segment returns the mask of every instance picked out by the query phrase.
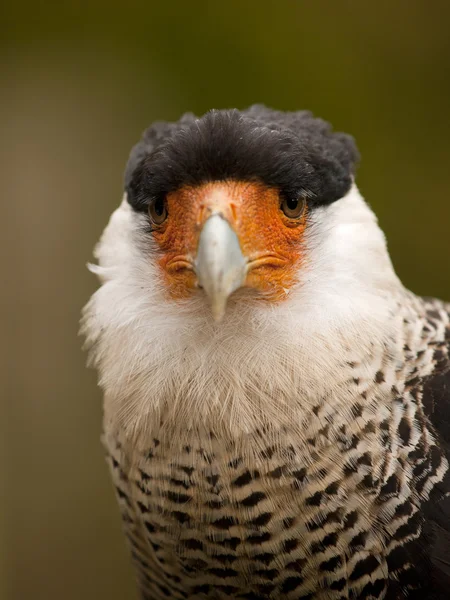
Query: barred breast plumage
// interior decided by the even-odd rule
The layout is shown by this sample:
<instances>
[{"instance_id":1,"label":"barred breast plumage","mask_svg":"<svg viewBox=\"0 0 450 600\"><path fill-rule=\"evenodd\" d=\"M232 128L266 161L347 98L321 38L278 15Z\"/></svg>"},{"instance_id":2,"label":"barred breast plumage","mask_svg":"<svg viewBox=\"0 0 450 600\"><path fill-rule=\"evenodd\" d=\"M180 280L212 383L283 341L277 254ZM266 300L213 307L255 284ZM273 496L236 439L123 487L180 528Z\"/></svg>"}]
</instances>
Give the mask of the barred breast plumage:
<instances>
[{"instance_id":1,"label":"barred breast plumage","mask_svg":"<svg viewBox=\"0 0 450 600\"><path fill-rule=\"evenodd\" d=\"M132 554L139 573L139 584L144 598L155 600L165 598L240 598L244 599L285 598L309 600L426 598L432 559L426 551L428 537L425 508L431 497L444 501L450 491L448 461L433 423L442 409L448 415L449 394L442 405L434 405L430 399L432 383L450 369L448 339L450 335L448 309L436 302L426 303L419 321L404 320L404 363L393 361L390 355L375 357L374 371L361 374L359 362L345 361L354 401L350 407L350 420L324 398L301 425L305 435L299 437L295 430L255 431L237 439L207 430L192 430L185 436L171 437L161 423L162 439L153 438L137 453L117 434L107 433L104 440Z\"/></svg>"}]
</instances>

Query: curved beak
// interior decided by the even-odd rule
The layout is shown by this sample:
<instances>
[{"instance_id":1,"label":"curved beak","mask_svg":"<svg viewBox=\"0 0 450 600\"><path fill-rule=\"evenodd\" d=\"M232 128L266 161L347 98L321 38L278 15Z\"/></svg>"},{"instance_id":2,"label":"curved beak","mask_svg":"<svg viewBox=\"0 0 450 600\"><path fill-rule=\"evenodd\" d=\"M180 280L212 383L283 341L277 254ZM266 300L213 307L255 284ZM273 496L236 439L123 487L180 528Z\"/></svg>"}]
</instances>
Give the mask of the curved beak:
<instances>
[{"instance_id":1,"label":"curved beak","mask_svg":"<svg viewBox=\"0 0 450 600\"><path fill-rule=\"evenodd\" d=\"M196 259L194 265L199 284L203 287L210 301L213 316L216 321L220 321L224 315L228 298L232 293L244 284L247 272L247 261L242 253L237 235L224 217L219 213L215 213L206 220L200 234Z\"/></svg>"}]
</instances>

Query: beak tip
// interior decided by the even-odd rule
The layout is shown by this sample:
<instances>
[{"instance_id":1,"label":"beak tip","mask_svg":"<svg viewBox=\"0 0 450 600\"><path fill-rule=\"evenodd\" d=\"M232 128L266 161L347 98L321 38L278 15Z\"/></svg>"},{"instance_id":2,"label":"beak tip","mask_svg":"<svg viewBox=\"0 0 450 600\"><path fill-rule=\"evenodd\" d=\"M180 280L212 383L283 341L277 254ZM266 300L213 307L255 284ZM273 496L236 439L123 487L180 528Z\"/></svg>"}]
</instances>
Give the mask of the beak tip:
<instances>
[{"instance_id":1,"label":"beak tip","mask_svg":"<svg viewBox=\"0 0 450 600\"><path fill-rule=\"evenodd\" d=\"M222 321L225 314L226 307L227 301L227 297L223 298L215 298L215 300L211 304L211 310L214 321L218 323Z\"/></svg>"},{"instance_id":2,"label":"beak tip","mask_svg":"<svg viewBox=\"0 0 450 600\"><path fill-rule=\"evenodd\" d=\"M224 315L225 310L220 313L213 314L213 318L215 323L217 323L217 324L222 322Z\"/></svg>"}]
</instances>

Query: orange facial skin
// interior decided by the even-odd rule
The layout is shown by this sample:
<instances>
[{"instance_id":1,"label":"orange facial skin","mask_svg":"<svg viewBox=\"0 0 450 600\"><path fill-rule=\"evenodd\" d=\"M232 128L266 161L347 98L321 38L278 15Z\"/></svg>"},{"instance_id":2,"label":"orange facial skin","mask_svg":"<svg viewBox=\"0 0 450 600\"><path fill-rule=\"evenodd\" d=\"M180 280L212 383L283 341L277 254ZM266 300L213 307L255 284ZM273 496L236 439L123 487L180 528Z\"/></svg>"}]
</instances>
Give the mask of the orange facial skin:
<instances>
[{"instance_id":1,"label":"orange facial skin","mask_svg":"<svg viewBox=\"0 0 450 600\"><path fill-rule=\"evenodd\" d=\"M166 200L168 215L162 225L152 225L154 239L160 252L159 264L165 276L170 296L174 299L189 298L198 287L194 265L200 233L205 222L212 213L220 212L237 234L243 255L248 259L248 271L244 287L254 289L261 293L261 297L274 301L286 298L287 292L296 280L302 258L303 238L306 225L307 206L299 218L287 218L280 208L281 200L278 191L255 182L226 181L209 183L196 187L184 187L168 195Z\"/></svg>"}]
</instances>

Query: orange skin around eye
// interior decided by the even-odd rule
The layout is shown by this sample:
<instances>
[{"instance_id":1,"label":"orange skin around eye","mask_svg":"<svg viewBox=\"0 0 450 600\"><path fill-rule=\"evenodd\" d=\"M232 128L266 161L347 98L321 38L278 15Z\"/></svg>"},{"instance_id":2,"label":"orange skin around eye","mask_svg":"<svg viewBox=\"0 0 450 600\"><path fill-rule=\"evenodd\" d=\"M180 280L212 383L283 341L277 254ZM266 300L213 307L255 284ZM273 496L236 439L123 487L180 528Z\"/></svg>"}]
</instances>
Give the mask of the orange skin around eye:
<instances>
[{"instance_id":1,"label":"orange skin around eye","mask_svg":"<svg viewBox=\"0 0 450 600\"><path fill-rule=\"evenodd\" d=\"M195 187L184 187L167 195L168 218L162 224L153 226L153 235L160 252L159 264L165 276L170 296L174 299L184 299L195 293L197 282L193 267L201 230L208 217L215 212L220 212L228 221L238 236L242 252L249 262L245 287L255 289L268 299L276 301L285 298L290 287L295 283L302 258L303 240L306 223L306 208L298 219L287 218L280 208L281 201L278 190L253 182L227 181L208 183Z\"/></svg>"}]
</instances>

